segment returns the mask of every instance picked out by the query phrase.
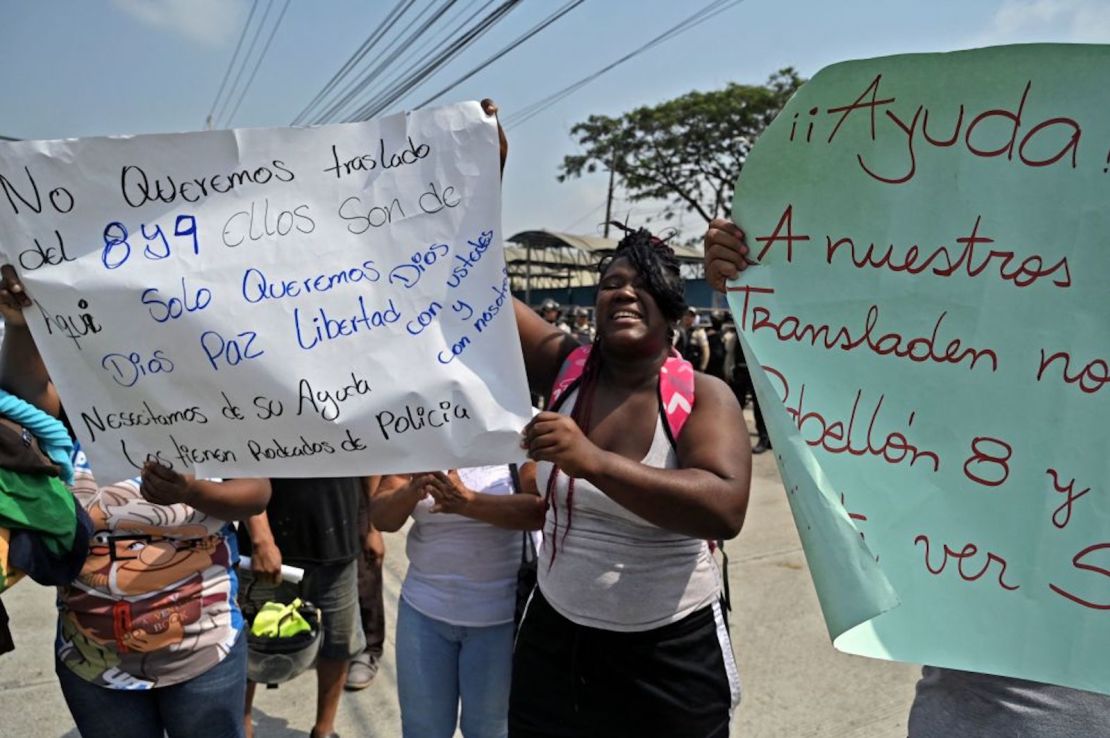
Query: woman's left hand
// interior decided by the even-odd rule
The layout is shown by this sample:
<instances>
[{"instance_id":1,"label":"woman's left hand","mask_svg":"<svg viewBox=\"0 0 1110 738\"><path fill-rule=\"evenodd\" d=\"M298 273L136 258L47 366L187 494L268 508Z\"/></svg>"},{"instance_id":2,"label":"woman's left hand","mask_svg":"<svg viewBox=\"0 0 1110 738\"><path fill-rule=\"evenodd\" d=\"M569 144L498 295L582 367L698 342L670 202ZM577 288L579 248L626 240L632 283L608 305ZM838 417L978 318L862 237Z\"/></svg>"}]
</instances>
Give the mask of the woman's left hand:
<instances>
[{"instance_id":1,"label":"woman's left hand","mask_svg":"<svg viewBox=\"0 0 1110 738\"><path fill-rule=\"evenodd\" d=\"M192 475L183 475L161 464L149 461L144 464L141 475L141 482L140 493L147 501L161 505L170 505L178 503L188 503L191 493L191 484L193 479Z\"/></svg>"},{"instance_id":2,"label":"woman's left hand","mask_svg":"<svg viewBox=\"0 0 1110 738\"><path fill-rule=\"evenodd\" d=\"M485 97L480 104L485 114L494 117L497 122L499 144L500 166L502 174L507 160L508 144L504 129L501 125L498 115L499 109L495 102L491 99Z\"/></svg>"},{"instance_id":3,"label":"woman's left hand","mask_svg":"<svg viewBox=\"0 0 1110 738\"><path fill-rule=\"evenodd\" d=\"M4 320L8 327L26 327L26 320L23 314L23 310L32 304L19 276L11 265L5 264L0 269L0 315Z\"/></svg>"},{"instance_id":4,"label":"woman's left hand","mask_svg":"<svg viewBox=\"0 0 1110 738\"><path fill-rule=\"evenodd\" d=\"M710 222L704 238L703 264L706 281L717 291L725 293L727 280L735 278L747 268L757 264L750 256L750 250L746 242L744 233L736 224L725 218L717 218Z\"/></svg>"},{"instance_id":5,"label":"woman's left hand","mask_svg":"<svg viewBox=\"0 0 1110 738\"><path fill-rule=\"evenodd\" d=\"M429 486L429 491L435 502L431 509L432 513L448 513L461 514L474 497L474 492L467 488L459 476L457 470L452 469L445 474L441 472L434 473L436 483Z\"/></svg>"},{"instance_id":6,"label":"woman's left hand","mask_svg":"<svg viewBox=\"0 0 1110 738\"><path fill-rule=\"evenodd\" d=\"M562 414L546 411L535 416L524 429L522 445L531 460L552 462L567 475L573 477L590 477L599 469L604 452L588 439L574 420Z\"/></svg>"}]
</instances>

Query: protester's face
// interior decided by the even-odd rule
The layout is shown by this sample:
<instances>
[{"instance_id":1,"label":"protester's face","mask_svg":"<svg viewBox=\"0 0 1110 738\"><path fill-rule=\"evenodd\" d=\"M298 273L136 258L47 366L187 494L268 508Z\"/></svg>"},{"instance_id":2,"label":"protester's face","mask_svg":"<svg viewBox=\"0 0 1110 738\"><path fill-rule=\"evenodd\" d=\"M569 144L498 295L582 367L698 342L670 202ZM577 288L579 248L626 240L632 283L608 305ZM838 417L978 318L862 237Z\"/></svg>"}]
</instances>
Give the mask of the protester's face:
<instances>
[{"instance_id":1,"label":"protester's face","mask_svg":"<svg viewBox=\"0 0 1110 738\"><path fill-rule=\"evenodd\" d=\"M665 345L668 325L654 298L646 288L644 280L627 259L619 258L613 261L600 280L595 311L596 324L604 344L614 349L635 348L637 352L651 353L659 350Z\"/></svg>"},{"instance_id":2,"label":"protester's face","mask_svg":"<svg viewBox=\"0 0 1110 738\"><path fill-rule=\"evenodd\" d=\"M544 312L544 319L548 322L553 323L557 320L558 316L558 309L549 309Z\"/></svg>"},{"instance_id":3,"label":"protester's face","mask_svg":"<svg viewBox=\"0 0 1110 738\"><path fill-rule=\"evenodd\" d=\"M685 313L682 318L682 325L687 328L691 327L693 325L695 318L693 314Z\"/></svg>"}]
</instances>

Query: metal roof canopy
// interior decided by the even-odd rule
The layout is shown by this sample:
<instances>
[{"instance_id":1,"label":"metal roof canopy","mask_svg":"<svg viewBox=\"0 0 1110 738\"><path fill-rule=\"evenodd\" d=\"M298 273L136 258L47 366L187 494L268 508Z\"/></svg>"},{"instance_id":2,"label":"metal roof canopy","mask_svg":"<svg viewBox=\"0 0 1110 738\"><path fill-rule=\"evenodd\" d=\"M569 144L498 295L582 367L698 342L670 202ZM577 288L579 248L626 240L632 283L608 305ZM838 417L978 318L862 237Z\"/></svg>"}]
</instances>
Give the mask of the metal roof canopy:
<instances>
[{"instance_id":1,"label":"metal roof canopy","mask_svg":"<svg viewBox=\"0 0 1110 738\"><path fill-rule=\"evenodd\" d=\"M615 252L619 241L596 236L571 234L540 229L520 232L506 240L516 246L506 246L505 255L513 290L525 292L525 300L530 303L530 289L563 288L594 285L597 281L596 267L601 258ZM689 246L671 245L681 264L702 265L702 255L700 250Z\"/></svg>"}]
</instances>

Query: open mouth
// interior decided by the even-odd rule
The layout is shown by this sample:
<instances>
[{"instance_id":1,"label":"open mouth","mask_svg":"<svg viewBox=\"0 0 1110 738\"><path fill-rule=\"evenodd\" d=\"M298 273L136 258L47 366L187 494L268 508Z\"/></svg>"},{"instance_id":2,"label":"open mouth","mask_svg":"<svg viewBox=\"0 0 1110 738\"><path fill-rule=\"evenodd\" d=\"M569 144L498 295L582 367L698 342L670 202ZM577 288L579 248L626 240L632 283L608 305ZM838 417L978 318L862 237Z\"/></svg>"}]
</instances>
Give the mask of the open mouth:
<instances>
[{"instance_id":1,"label":"open mouth","mask_svg":"<svg viewBox=\"0 0 1110 738\"><path fill-rule=\"evenodd\" d=\"M642 315L636 311L625 309L615 311L611 315L611 320L615 322L635 321L636 322L642 321Z\"/></svg>"}]
</instances>

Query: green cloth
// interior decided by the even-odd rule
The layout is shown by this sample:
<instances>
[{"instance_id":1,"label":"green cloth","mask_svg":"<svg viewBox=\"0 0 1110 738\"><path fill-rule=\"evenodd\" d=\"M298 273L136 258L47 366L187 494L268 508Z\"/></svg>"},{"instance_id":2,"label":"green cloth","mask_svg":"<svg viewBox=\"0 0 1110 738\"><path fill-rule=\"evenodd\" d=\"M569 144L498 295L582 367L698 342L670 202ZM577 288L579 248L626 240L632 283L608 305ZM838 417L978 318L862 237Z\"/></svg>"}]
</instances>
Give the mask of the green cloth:
<instances>
[{"instance_id":1,"label":"green cloth","mask_svg":"<svg viewBox=\"0 0 1110 738\"><path fill-rule=\"evenodd\" d=\"M62 557L69 553L73 546L77 524L74 498L65 486L56 478L40 474L23 474L0 469L0 527L37 531L41 535L44 545L51 554Z\"/></svg>"},{"instance_id":2,"label":"green cloth","mask_svg":"<svg viewBox=\"0 0 1110 738\"><path fill-rule=\"evenodd\" d=\"M284 604L273 602L266 602L254 617L251 628L251 634L257 637L278 638L288 638L302 633L311 631L311 626L299 612L302 605L301 599L297 598L288 604Z\"/></svg>"}]
</instances>

